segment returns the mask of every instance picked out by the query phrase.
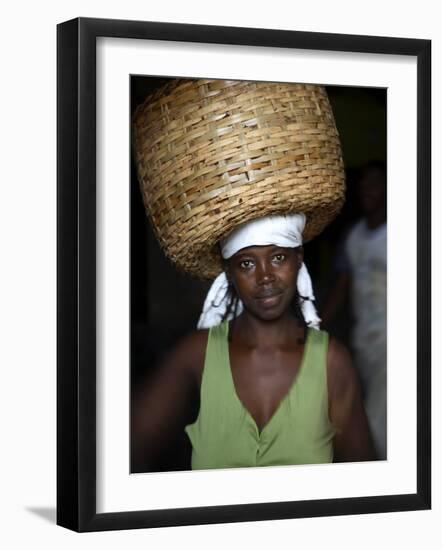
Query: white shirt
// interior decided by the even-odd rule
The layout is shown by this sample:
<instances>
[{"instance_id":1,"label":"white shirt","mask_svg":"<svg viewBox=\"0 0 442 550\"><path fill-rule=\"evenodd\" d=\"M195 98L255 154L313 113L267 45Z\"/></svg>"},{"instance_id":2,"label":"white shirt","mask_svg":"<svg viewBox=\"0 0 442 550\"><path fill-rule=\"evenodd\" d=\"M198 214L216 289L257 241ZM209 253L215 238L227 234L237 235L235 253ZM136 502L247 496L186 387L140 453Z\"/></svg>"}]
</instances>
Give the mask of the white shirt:
<instances>
[{"instance_id":1,"label":"white shirt","mask_svg":"<svg viewBox=\"0 0 442 550\"><path fill-rule=\"evenodd\" d=\"M386 340L386 319L387 257L387 228L386 223L373 230L368 228L365 220L362 220L352 228L346 242L346 254L350 263L352 278L352 290L353 310L356 317L356 324L353 336L353 344L357 350L365 350L372 354L385 350ZM382 348L377 350L378 345Z\"/></svg>"}]
</instances>

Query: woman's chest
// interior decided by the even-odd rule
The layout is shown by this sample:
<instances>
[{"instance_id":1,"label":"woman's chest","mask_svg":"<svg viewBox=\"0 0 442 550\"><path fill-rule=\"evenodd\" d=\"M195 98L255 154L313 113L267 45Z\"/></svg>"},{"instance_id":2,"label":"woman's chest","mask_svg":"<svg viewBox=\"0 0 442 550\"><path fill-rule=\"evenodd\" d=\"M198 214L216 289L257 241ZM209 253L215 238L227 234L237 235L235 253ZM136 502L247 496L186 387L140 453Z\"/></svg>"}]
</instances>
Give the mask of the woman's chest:
<instances>
[{"instance_id":1,"label":"woman's chest","mask_svg":"<svg viewBox=\"0 0 442 550\"><path fill-rule=\"evenodd\" d=\"M281 403L289 394L296 383L302 362L302 350L282 352L256 352L246 351L232 347L230 351L230 368L233 386L237 397L252 417L260 431L271 419L278 409Z\"/></svg>"}]
</instances>

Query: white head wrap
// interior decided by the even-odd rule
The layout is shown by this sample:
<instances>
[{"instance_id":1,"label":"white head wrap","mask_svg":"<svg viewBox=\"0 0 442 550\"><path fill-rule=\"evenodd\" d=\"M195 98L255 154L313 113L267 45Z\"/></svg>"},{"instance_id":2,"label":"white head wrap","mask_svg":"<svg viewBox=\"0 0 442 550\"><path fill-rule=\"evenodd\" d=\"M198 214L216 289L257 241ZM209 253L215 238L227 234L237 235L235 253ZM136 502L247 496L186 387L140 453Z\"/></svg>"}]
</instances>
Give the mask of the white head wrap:
<instances>
[{"instance_id":1,"label":"white head wrap","mask_svg":"<svg viewBox=\"0 0 442 550\"><path fill-rule=\"evenodd\" d=\"M304 229L306 219L304 213L290 215L270 216L252 221L240 226L221 242L221 254L224 259L229 259L241 249L251 246L258 246L275 245L288 248L295 248L302 245L302 233ZM198 322L198 328L208 328L215 325L220 324L226 312L229 299L227 275L223 271L214 281L205 300L202 313ZM298 274L297 285L301 310L308 326L319 330L320 319L313 304L314 298L313 290L310 276L303 262ZM239 301L237 310L229 314L228 320L241 313L244 305Z\"/></svg>"}]
</instances>

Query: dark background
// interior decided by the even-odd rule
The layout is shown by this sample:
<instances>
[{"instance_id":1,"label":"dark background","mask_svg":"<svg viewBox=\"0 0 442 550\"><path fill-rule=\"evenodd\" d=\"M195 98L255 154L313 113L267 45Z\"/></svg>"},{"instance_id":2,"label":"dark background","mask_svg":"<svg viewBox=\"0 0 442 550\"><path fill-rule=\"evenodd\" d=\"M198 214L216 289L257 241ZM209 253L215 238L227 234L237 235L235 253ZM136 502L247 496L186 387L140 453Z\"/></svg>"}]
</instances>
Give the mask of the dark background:
<instances>
[{"instance_id":1,"label":"dark background","mask_svg":"<svg viewBox=\"0 0 442 550\"><path fill-rule=\"evenodd\" d=\"M133 394L146 378L153 374L165 352L182 336L195 329L210 282L200 281L179 273L163 254L152 231L143 206L134 160L132 155L131 176L130 250L131 254L131 389ZM361 215L355 191L355 186L359 172L363 165L371 161L386 161L387 149L386 117L387 107L387 89L326 86L342 145L347 187L345 204L339 216L321 235L304 247L305 261L313 281L319 315L321 316L321 307L337 276L334 266L339 248L348 230ZM149 467L149 471L164 471L190 469L190 445L184 432L174 440L155 465ZM146 98L148 94L169 80L163 78L132 76L131 81L131 112ZM350 308L348 302L334 320L333 325L326 327L330 334L348 346L352 323ZM132 471L147 471L146 467L132 465Z\"/></svg>"}]
</instances>

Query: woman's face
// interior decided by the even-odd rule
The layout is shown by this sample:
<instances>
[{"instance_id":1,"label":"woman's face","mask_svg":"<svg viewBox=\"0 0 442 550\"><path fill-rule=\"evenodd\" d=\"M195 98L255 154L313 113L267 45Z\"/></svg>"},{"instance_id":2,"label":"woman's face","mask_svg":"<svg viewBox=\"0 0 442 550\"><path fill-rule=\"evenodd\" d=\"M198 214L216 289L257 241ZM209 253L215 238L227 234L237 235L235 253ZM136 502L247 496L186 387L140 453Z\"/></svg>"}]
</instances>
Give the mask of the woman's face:
<instances>
[{"instance_id":1,"label":"woman's face","mask_svg":"<svg viewBox=\"0 0 442 550\"><path fill-rule=\"evenodd\" d=\"M242 249L227 261L227 274L246 310L261 319L271 320L279 318L289 309L296 292L297 275L302 262L303 255L302 248L286 248L273 245L268 246L253 246Z\"/></svg>"}]
</instances>

